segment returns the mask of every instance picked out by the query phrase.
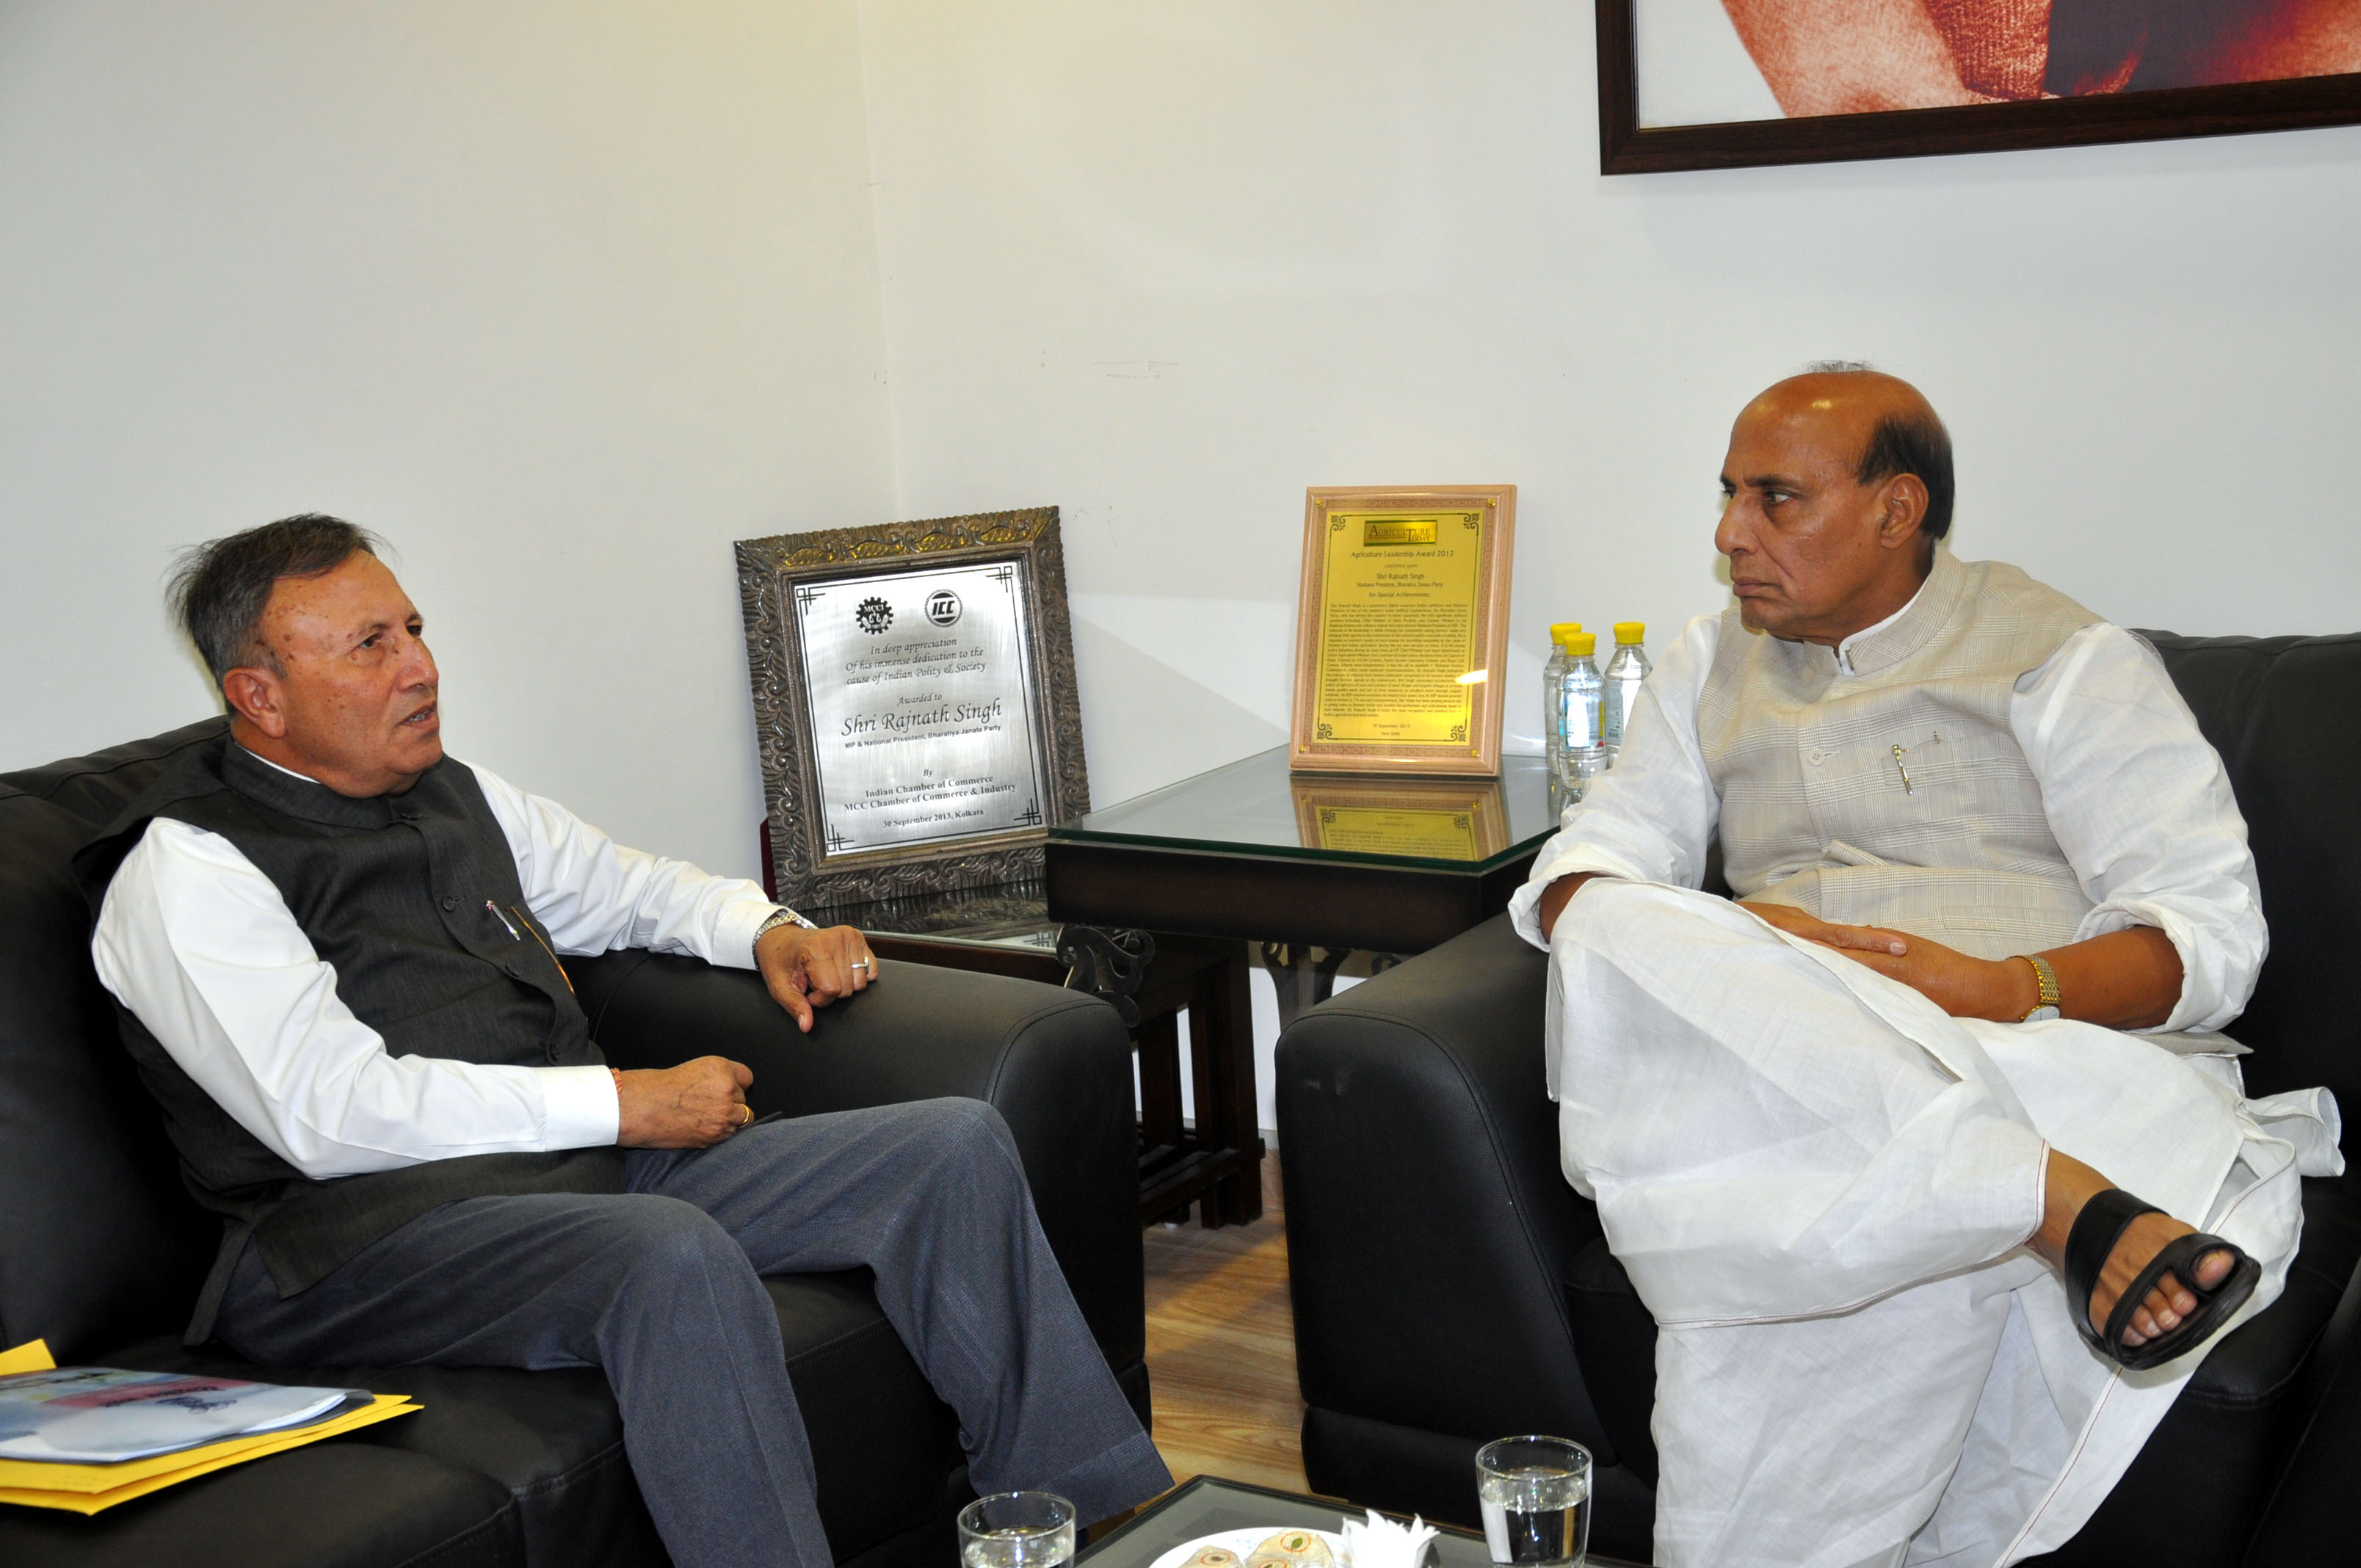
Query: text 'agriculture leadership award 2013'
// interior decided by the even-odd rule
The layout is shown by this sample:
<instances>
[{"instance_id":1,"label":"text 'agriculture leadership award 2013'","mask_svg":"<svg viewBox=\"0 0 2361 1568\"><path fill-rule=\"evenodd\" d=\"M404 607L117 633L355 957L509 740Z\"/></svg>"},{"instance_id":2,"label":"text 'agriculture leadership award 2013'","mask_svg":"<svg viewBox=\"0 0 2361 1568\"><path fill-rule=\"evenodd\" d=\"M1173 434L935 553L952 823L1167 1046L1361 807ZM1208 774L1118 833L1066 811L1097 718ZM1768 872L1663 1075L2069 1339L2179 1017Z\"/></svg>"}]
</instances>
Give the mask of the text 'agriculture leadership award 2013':
<instances>
[{"instance_id":1,"label":"text 'agriculture leadership award 2013'","mask_svg":"<svg viewBox=\"0 0 2361 1568\"><path fill-rule=\"evenodd\" d=\"M793 589L796 623L807 679L810 727L826 860L1040 827L1044 823L1045 771L1029 673L1027 606L1017 568L1005 561L799 583Z\"/></svg>"}]
</instances>

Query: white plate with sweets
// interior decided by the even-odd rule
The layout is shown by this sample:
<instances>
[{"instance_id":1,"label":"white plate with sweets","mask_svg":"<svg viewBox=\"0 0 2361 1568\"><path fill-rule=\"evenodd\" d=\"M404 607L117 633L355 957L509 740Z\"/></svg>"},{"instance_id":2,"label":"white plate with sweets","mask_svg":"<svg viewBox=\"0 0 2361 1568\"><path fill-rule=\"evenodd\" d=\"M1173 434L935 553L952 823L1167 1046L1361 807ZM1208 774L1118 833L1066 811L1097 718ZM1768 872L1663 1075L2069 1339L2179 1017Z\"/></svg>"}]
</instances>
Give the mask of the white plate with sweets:
<instances>
[{"instance_id":1,"label":"white plate with sweets","mask_svg":"<svg viewBox=\"0 0 2361 1568\"><path fill-rule=\"evenodd\" d=\"M1273 1530L1267 1526L1213 1533L1174 1547L1157 1558L1150 1568L1341 1568L1348 1561L1343 1538L1335 1533L1304 1528Z\"/></svg>"}]
</instances>

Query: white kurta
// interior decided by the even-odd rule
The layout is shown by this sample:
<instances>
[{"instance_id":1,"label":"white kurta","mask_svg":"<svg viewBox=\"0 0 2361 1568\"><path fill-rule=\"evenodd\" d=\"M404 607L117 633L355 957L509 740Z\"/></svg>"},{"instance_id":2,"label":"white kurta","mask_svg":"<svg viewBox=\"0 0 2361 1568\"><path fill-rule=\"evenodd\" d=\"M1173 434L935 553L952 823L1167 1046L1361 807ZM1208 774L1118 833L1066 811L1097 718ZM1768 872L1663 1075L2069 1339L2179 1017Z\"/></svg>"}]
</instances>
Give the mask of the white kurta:
<instances>
[{"instance_id":1,"label":"white kurta","mask_svg":"<svg viewBox=\"0 0 2361 1568\"><path fill-rule=\"evenodd\" d=\"M1731 903L1697 894L1719 806L1697 742L1696 710L1720 630L1711 616L1690 624L1646 685L1618 765L1568 816L1510 908L1521 932L1541 945L1534 910L1545 884L1573 872L1604 872L1568 905L1551 946L1550 1060L1567 1179L1597 1201L1609 1240L1658 1321L1656 1556L1665 1564L2004 1563L2060 1545L2090 1518L2202 1356L2129 1375L2080 1343L2060 1282L2021 1245L2038 1223L2047 1149L2060 1148L2149 1201L2243 1245L2266 1270L2247 1316L2276 1300L2301 1235L2299 1175L2340 1171L2334 1107L2323 1091L2246 1102L2229 1042L2180 1033L2218 1029L2243 1007L2266 948L2251 859L2225 777L2152 651L2115 627L2088 627L2018 684L2009 724L2038 780L2053 833L2094 905L2077 939L2140 923L2163 928L2181 955L2186 979L2164 1043L2070 1021L2010 1025L1950 1018L1917 992L1833 951L1786 937Z\"/></svg>"}]
</instances>

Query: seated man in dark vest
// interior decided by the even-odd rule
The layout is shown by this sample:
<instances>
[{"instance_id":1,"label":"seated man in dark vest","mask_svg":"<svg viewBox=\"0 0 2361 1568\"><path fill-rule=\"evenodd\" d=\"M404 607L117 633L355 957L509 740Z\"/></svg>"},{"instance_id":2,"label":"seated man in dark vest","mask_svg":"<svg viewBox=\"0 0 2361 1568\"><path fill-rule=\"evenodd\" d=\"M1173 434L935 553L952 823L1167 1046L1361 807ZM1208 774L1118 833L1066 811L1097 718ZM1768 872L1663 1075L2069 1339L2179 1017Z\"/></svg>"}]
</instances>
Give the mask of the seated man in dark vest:
<instances>
[{"instance_id":1,"label":"seated man in dark vest","mask_svg":"<svg viewBox=\"0 0 2361 1568\"><path fill-rule=\"evenodd\" d=\"M94 909L93 959L198 1200L225 1217L225 1240L188 1332L265 1362L602 1366L614 1390L640 1488L676 1563L828 1565L810 1457L762 1274L871 1267L880 1305L961 1424L979 1491L1042 1486L1071 1498L1083 1520L1107 1517L1169 1486L1170 1477L1101 1357L1038 1224L1013 1140L991 1106L950 1099L753 1124L745 1066L713 1056L659 1071L607 1069L556 956L639 946L761 970L774 997L808 1031L815 1009L872 982L875 962L854 929L817 930L749 884L622 848L560 807L444 755L435 670L418 613L360 529L305 515L214 542L189 553L175 581L176 608L227 700L228 734L170 771L82 852L76 866Z\"/></svg>"}]
</instances>

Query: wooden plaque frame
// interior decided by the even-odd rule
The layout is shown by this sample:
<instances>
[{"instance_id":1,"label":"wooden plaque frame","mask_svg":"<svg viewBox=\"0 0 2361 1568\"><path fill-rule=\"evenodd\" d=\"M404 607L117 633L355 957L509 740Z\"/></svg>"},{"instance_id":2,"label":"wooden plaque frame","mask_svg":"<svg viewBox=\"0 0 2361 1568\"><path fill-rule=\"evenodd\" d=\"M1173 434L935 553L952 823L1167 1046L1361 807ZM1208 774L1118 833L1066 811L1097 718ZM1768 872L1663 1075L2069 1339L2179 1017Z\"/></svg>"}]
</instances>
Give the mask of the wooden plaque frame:
<instances>
[{"instance_id":1,"label":"wooden plaque frame","mask_svg":"<svg viewBox=\"0 0 2361 1568\"><path fill-rule=\"evenodd\" d=\"M1499 769L1516 488L1512 485L1452 486L1313 487L1307 491L1290 757L1292 772L1498 776ZM1326 591L1327 537L1330 510L1479 511L1476 634L1481 660L1470 674L1474 686L1469 736L1451 742L1341 741L1316 733L1315 710Z\"/></svg>"}]
</instances>

